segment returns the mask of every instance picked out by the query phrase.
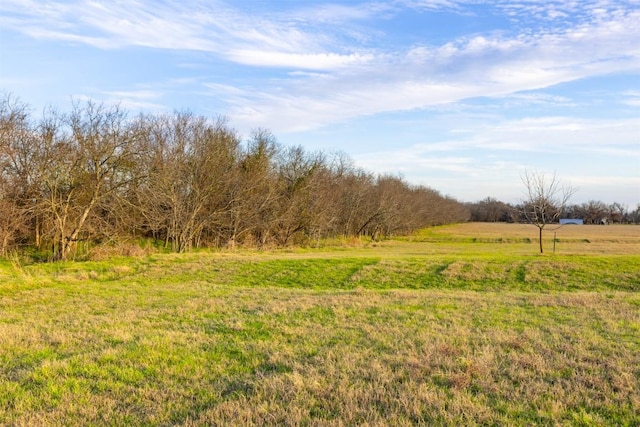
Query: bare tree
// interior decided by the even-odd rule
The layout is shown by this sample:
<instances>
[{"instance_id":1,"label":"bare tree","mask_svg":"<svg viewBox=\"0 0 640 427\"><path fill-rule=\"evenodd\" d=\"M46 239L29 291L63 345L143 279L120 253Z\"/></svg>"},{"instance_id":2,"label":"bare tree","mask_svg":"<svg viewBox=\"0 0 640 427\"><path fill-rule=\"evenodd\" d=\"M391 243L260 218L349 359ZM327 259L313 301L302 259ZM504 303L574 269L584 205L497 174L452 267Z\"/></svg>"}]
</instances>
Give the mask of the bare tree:
<instances>
[{"instance_id":1,"label":"bare tree","mask_svg":"<svg viewBox=\"0 0 640 427\"><path fill-rule=\"evenodd\" d=\"M220 223L230 208L225 197L229 189L229 182L233 180L234 169L238 155L239 141L234 131L227 127L225 118L221 117L211 120L187 112L147 118L145 136L148 156L146 164L148 179L138 190L138 203L148 229L157 237L163 237L167 246L171 245L175 252L184 252L195 246L201 246L203 237L212 234L214 226L218 225L218 234L223 227Z\"/></svg>"},{"instance_id":2,"label":"bare tree","mask_svg":"<svg viewBox=\"0 0 640 427\"><path fill-rule=\"evenodd\" d=\"M467 207L429 188L409 185L400 177L373 174L358 168L344 154L329 158L322 153L308 153L301 147L282 148L268 130L258 129L244 145L223 118L209 119L186 112L169 115L141 115L133 121L118 107L107 107L92 102L76 103L68 114L46 109L41 119L33 121L27 106L11 96L0 98L0 254L21 246L34 246L41 250L49 248L52 259L63 260L72 256L79 242L93 243L118 242L122 239L144 237L162 240L179 253L194 247L277 244L282 246L335 236L370 236L375 239L397 233L410 232L422 227L468 219Z\"/></svg>"},{"instance_id":3,"label":"bare tree","mask_svg":"<svg viewBox=\"0 0 640 427\"><path fill-rule=\"evenodd\" d=\"M470 210L472 221L483 222L508 222L513 221L513 207L492 197L488 197L484 199L468 205Z\"/></svg>"},{"instance_id":4,"label":"bare tree","mask_svg":"<svg viewBox=\"0 0 640 427\"><path fill-rule=\"evenodd\" d=\"M266 243L269 233L269 227L272 219L273 209L277 196L275 185L274 159L280 148L274 136L268 131L264 129L255 129L252 134L244 149L240 151L226 194L228 208L225 217L225 226L228 230L227 246L233 249L240 240L249 243L254 241L259 245Z\"/></svg>"},{"instance_id":5,"label":"bare tree","mask_svg":"<svg viewBox=\"0 0 640 427\"><path fill-rule=\"evenodd\" d=\"M12 244L28 233L29 226L28 221L32 206L34 183L33 171L34 167L34 153L30 148L34 142L33 134L29 120L28 106L8 93L0 101L0 254L5 255Z\"/></svg>"},{"instance_id":6,"label":"bare tree","mask_svg":"<svg viewBox=\"0 0 640 427\"><path fill-rule=\"evenodd\" d=\"M569 186L563 186L560 182L555 172L550 176L535 171L525 170L522 176L522 180L525 187L525 198L522 204L522 214L527 222L536 226L539 230L539 243L540 253L543 253L543 245L542 234L545 226L558 220L563 210L566 206L570 198L577 190Z\"/></svg>"},{"instance_id":7,"label":"bare tree","mask_svg":"<svg viewBox=\"0 0 640 427\"><path fill-rule=\"evenodd\" d=\"M98 205L131 179L129 172L135 160L131 148L136 137L126 119L126 113L116 106L108 108L91 102L82 105L76 104L69 115L63 116L54 113L41 124L41 138L43 158L42 189L44 193L43 204L44 212L52 217L54 229L54 259L67 259L72 249L87 225L87 221Z\"/></svg>"},{"instance_id":8,"label":"bare tree","mask_svg":"<svg viewBox=\"0 0 640 427\"><path fill-rule=\"evenodd\" d=\"M603 219L608 216L608 207L604 202L595 200L591 200L587 202L582 204L581 206L585 223L592 224L601 224Z\"/></svg>"},{"instance_id":9,"label":"bare tree","mask_svg":"<svg viewBox=\"0 0 640 427\"><path fill-rule=\"evenodd\" d=\"M319 219L323 213L326 201L321 197L322 193L320 175L324 165L324 157L318 153L306 153L301 146L293 146L282 151L278 157L278 183L279 195L276 213L276 219L273 224L273 231L276 242L280 245L287 245L292 237L320 229Z\"/></svg>"},{"instance_id":10,"label":"bare tree","mask_svg":"<svg viewBox=\"0 0 640 427\"><path fill-rule=\"evenodd\" d=\"M627 216L628 210L627 206L617 202L615 202L608 206L610 220L614 223L623 223L625 216Z\"/></svg>"}]
</instances>

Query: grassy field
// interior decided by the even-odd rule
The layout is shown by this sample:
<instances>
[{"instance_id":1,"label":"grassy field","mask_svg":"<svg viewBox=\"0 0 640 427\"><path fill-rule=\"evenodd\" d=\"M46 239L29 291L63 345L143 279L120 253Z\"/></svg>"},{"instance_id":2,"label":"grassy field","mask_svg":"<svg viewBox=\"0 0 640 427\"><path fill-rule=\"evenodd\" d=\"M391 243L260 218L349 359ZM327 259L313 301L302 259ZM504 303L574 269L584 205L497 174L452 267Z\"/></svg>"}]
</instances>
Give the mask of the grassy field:
<instances>
[{"instance_id":1,"label":"grassy field","mask_svg":"<svg viewBox=\"0 0 640 427\"><path fill-rule=\"evenodd\" d=\"M23 265L16 259L0 261L0 425L311 425L315 426L500 425L640 426L640 226L568 226L556 230L556 252L552 254L553 232L548 232L547 253L538 255L535 227L499 224L462 224L428 229L417 235L383 242L348 241L299 250L204 252L182 255L162 254L97 261Z\"/></svg>"}]
</instances>

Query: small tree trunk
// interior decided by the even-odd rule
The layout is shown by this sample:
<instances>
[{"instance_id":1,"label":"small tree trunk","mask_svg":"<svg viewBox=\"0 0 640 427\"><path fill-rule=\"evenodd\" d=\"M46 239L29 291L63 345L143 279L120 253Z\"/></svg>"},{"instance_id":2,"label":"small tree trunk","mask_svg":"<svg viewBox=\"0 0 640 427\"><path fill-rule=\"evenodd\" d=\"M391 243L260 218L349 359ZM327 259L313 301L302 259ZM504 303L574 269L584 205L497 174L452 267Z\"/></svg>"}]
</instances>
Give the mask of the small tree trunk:
<instances>
[{"instance_id":1,"label":"small tree trunk","mask_svg":"<svg viewBox=\"0 0 640 427\"><path fill-rule=\"evenodd\" d=\"M41 249L41 228L39 215L36 215L35 220L35 246L39 249Z\"/></svg>"},{"instance_id":2,"label":"small tree trunk","mask_svg":"<svg viewBox=\"0 0 640 427\"><path fill-rule=\"evenodd\" d=\"M543 241L542 239L543 237L542 232L543 234L543 229L541 226L539 229L539 243L540 253L543 253Z\"/></svg>"},{"instance_id":3,"label":"small tree trunk","mask_svg":"<svg viewBox=\"0 0 640 427\"><path fill-rule=\"evenodd\" d=\"M4 233L2 241L2 246L1 250L0 255L5 256L6 256L8 252L9 238L9 233L7 232L5 233Z\"/></svg>"}]
</instances>

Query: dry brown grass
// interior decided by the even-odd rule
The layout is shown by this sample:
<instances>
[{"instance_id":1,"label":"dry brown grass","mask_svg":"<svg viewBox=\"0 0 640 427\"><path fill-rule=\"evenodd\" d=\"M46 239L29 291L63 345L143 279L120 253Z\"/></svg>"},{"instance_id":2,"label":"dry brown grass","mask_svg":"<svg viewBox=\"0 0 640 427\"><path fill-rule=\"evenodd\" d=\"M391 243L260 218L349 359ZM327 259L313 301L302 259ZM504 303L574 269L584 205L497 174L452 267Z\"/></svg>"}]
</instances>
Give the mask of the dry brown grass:
<instances>
[{"instance_id":1,"label":"dry brown grass","mask_svg":"<svg viewBox=\"0 0 640 427\"><path fill-rule=\"evenodd\" d=\"M610 245L611 255L594 254L538 256L534 244L517 241L519 233L506 234L503 242L490 242L499 230L508 233L509 226L497 225L485 237L468 234L477 224L461 224L459 234L446 227L431 230L422 242L394 241L348 249L154 255L130 260L24 266L0 264L0 425L245 425L331 426L490 425L640 425L640 306L638 256L626 254L633 240L614 246L607 242L611 236L590 239ZM433 233L448 242L434 242Z\"/></svg>"},{"instance_id":2,"label":"dry brown grass","mask_svg":"<svg viewBox=\"0 0 640 427\"><path fill-rule=\"evenodd\" d=\"M525 297L432 292L420 295L410 292L392 292L384 295L366 293L358 295L331 296L321 301L305 298L291 300L289 309L312 313L327 310L332 314L319 324L313 314L288 326L280 326L283 335L295 340L297 346L283 351L269 343L263 350L268 356L268 364L286 372L263 371L241 383L237 395L189 420L186 424L304 425L314 419L313 425L459 425L555 423L578 424L585 420L604 426L615 412L640 407L638 385L638 341L630 341L620 322L637 322L639 317L616 296L605 301L588 295ZM606 334L613 332L627 340L616 344L613 353L625 354L626 363L602 362L602 352L612 352ZM268 318L270 309L262 307L263 316ZM621 314L611 319L611 311ZM311 335L304 324L315 331ZM540 327L553 322L554 327Z\"/></svg>"},{"instance_id":3,"label":"dry brown grass","mask_svg":"<svg viewBox=\"0 0 640 427\"><path fill-rule=\"evenodd\" d=\"M536 253L538 238L537 228L531 225L525 224L490 223L465 223L427 229L412 238L412 241L432 242L437 244L442 250L456 252L461 250L459 243L481 243L485 245L476 245L466 248L471 251L482 252L490 252L502 251L514 254ZM564 225L550 224L544 229L543 238L544 249L546 253L552 253L554 248L553 239L556 238L556 253L567 254L640 254L640 225Z\"/></svg>"},{"instance_id":4,"label":"dry brown grass","mask_svg":"<svg viewBox=\"0 0 640 427\"><path fill-rule=\"evenodd\" d=\"M432 228L427 231L434 235L480 238L502 238L506 240L522 238L532 238L536 237L537 228L528 224L486 223L463 223L452 225ZM559 238L601 240L607 241L640 242L640 225L623 225L617 224L604 226L600 225L566 225L550 224L545 227L545 232L551 233L555 230Z\"/></svg>"},{"instance_id":5,"label":"dry brown grass","mask_svg":"<svg viewBox=\"0 0 640 427\"><path fill-rule=\"evenodd\" d=\"M3 298L4 311L12 313L0 323L0 344L3 373L0 424L23 425L149 424L154 425L489 425L588 425L631 424L637 420L640 407L640 298L626 293L574 293L538 294L400 290L379 292L364 289L342 292L263 288L227 288L204 283L169 283L155 289L133 284L113 290L93 285L83 290L77 286L27 293L12 302Z\"/></svg>"}]
</instances>

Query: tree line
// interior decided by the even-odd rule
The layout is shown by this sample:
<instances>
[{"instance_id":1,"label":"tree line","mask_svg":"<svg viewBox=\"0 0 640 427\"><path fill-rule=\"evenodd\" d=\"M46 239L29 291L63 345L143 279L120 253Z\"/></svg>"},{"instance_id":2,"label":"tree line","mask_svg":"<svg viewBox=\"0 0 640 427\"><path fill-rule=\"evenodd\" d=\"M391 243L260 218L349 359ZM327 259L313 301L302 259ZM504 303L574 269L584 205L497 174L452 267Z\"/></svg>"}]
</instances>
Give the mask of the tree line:
<instances>
[{"instance_id":1,"label":"tree line","mask_svg":"<svg viewBox=\"0 0 640 427\"><path fill-rule=\"evenodd\" d=\"M107 106L90 101L74 103L67 114L51 108L35 119L29 106L10 94L0 99L0 252L4 255L13 250L36 250L53 260L65 260L75 255L80 242L101 245L149 239L179 253L200 247L279 246L306 244L319 239L343 236L369 236L375 239L397 233L408 233L426 226L469 220L469 210L467 206L428 187L411 185L398 176L374 174L354 166L352 160L340 153L309 152L300 146L284 146L266 129L256 129L244 141L223 117L208 118L184 111L167 114L139 114L134 117L118 106Z\"/></svg>"},{"instance_id":2,"label":"tree line","mask_svg":"<svg viewBox=\"0 0 640 427\"><path fill-rule=\"evenodd\" d=\"M607 204L603 202L591 200L580 204L570 204L563 207L556 217L561 217L582 219L585 224L640 224L640 203L634 211L621 203L615 203ZM480 222L528 222L523 213L527 211L526 203L516 204L505 203L490 196L482 200L472 203L466 203L470 213L470 220Z\"/></svg>"}]
</instances>

